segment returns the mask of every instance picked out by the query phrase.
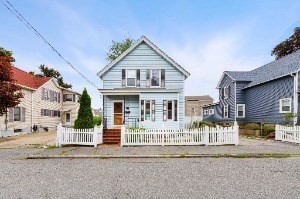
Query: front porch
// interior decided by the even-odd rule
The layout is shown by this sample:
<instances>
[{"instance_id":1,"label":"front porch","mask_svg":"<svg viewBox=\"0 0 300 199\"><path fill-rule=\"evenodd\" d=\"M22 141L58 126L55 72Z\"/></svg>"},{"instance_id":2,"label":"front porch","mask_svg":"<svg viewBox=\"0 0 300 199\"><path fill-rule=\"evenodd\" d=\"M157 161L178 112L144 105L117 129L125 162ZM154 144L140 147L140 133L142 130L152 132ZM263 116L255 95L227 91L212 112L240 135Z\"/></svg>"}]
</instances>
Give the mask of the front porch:
<instances>
[{"instance_id":1,"label":"front porch","mask_svg":"<svg viewBox=\"0 0 300 199\"><path fill-rule=\"evenodd\" d=\"M140 122L139 118L140 114L140 105L139 107L140 100L140 96L138 95L104 95L103 98L103 123L104 129L121 129L122 125L124 125L128 128L139 128L140 126Z\"/></svg>"}]
</instances>

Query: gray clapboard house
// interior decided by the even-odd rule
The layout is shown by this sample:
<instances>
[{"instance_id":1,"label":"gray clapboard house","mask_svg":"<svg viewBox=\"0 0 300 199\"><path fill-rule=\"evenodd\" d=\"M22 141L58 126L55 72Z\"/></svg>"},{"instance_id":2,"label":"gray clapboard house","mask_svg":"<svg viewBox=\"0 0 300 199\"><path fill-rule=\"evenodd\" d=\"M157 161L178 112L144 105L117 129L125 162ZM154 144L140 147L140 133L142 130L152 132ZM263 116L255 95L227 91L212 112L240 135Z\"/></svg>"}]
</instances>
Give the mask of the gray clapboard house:
<instances>
[{"instance_id":1,"label":"gray clapboard house","mask_svg":"<svg viewBox=\"0 0 300 199\"><path fill-rule=\"evenodd\" d=\"M299 81L300 59L300 50L251 71L225 71L222 76L217 86L219 93L219 102L205 106L203 109L204 121L213 122L249 122L280 123L284 122L283 115L287 113L299 113L299 96L300 88ZM294 123L299 122L299 117L294 119Z\"/></svg>"},{"instance_id":2,"label":"gray clapboard house","mask_svg":"<svg viewBox=\"0 0 300 199\"><path fill-rule=\"evenodd\" d=\"M120 128L123 124L129 127L136 127L158 129L163 127L167 129L179 129L183 128L184 122L184 81L190 74L182 67L146 38L143 36L115 60L102 69L98 74L103 83L103 88L99 89L103 96L103 120L104 128L113 129Z\"/></svg>"}]
</instances>

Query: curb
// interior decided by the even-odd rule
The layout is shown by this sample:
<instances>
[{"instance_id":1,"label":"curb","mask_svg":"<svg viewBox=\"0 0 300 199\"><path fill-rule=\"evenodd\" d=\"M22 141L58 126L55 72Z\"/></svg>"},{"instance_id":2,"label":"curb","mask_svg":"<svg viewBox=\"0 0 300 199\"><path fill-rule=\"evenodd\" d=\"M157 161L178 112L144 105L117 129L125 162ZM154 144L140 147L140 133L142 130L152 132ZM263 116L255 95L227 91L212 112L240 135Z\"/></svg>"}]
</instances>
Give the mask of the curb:
<instances>
[{"instance_id":1,"label":"curb","mask_svg":"<svg viewBox=\"0 0 300 199\"><path fill-rule=\"evenodd\" d=\"M31 155L26 158L27 159L88 159L92 158L105 159L122 159L127 158L125 159L132 158L130 159L145 158L300 158L300 154L256 154L250 153L244 154L246 153L242 154L169 154L147 155L45 155Z\"/></svg>"}]
</instances>

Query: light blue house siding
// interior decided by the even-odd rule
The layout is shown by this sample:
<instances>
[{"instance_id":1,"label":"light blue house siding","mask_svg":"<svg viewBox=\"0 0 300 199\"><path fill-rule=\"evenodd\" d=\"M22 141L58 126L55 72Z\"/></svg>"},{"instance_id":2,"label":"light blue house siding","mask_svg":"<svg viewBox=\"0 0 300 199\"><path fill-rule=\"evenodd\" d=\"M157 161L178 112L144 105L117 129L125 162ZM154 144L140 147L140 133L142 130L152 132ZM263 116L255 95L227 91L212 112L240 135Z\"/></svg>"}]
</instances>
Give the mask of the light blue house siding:
<instances>
[{"instance_id":1,"label":"light blue house siding","mask_svg":"<svg viewBox=\"0 0 300 199\"><path fill-rule=\"evenodd\" d=\"M294 89L294 77L290 76L285 77L281 78L274 81L266 82L266 83L245 89L246 114L247 122L255 122L276 123L274 122L280 123L284 122L282 115L279 111L280 106L279 101L281 99L288 98L292 98L292 111L294 106L293 104L294 94L293 95Z\"/></svg>"},{"instance_id":2,"label":"light blue house siding","mask_svg":"<svg viewBox=\"0 0 300 199\"><path fill-rule=\"evenodd\" d=\"M110 68L102 75L100 75L103 83L103 88L99 90L103 93L103 113L107 128L114 128L113 119L113 101L122 101L124 105L123 117L124 124L128 126L130 118L138 120L139 127L155 129L161 128L163 127L167 129L178 129L183 128L184 120L184 81L187 76L166 59L143 40L132 50ZM147 70L153 70L154 69L165 70L165 86L157 87L151 87L147 86ZM141 100L155 100L155 121L141 121ZM140 85L135 87L127 87L122 84L122 70L132 70L132 69L140 71ZM177 100L177 121L171 120L163 121L163 100Z\"/></svg>"}]
</instances>

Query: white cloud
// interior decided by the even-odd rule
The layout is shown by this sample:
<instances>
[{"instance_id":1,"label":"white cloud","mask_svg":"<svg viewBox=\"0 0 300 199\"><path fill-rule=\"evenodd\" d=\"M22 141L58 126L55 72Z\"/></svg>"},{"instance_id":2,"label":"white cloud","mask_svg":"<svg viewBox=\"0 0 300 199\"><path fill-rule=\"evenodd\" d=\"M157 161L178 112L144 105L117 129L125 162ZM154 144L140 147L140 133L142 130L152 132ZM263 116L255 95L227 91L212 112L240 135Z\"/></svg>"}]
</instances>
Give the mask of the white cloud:
<instances>
[{"instance_id":1,"label":"white cloud","mask_svg":"<svg viewBox=\"0 0 300 199\"><path fill-rule=\"evenodd\" d=\"M223 72L227 70L234 71L245 71L253 69L266 63L269 58L261 56L257 57L250 57L240 53L241 49L246 48L246 44L242 42L244 36L243 31L232 30L232 31L223 32L206 42L195 44L198 42L192 41L186 41L184 46L177 46L171 45L172 47L167 50L174 59L190 72L191 76L185 81L185 95L209 95L213 97L215 101L218 101L218 93L215 88Z\"/></svg>"}]
</instances>

